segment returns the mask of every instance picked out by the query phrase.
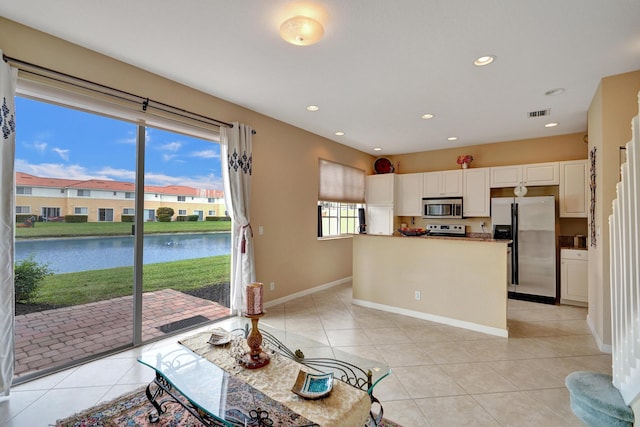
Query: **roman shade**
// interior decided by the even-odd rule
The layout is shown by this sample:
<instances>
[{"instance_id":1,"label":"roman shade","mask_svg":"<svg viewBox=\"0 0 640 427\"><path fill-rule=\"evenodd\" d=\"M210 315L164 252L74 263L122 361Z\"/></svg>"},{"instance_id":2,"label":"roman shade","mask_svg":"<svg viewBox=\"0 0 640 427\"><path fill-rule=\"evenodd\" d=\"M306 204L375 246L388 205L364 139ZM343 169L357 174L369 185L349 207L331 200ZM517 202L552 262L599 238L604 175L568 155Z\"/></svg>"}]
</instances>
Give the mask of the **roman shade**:
<instances>
[{"instance_id":1,"label":"roman shade","mask_svg":"<svg viewBox=\"0 0 640 427\"><path fill-rule=\"evenodd\" d=\"M336 202L364 203L365 195L365 173L363 170L337 163L322 159L319 159L319 183L318 200Z\"/></svg>"}]
</instances>

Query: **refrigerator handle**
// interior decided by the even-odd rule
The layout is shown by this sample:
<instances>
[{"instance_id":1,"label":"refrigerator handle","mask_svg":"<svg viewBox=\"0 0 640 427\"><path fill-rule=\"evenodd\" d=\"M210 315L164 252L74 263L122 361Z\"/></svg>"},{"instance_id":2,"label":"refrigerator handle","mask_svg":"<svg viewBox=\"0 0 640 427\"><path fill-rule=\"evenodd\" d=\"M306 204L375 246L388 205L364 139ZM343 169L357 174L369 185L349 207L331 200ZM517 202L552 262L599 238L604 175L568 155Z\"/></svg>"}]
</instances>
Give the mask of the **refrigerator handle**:
<instances>
[{"instance_id":1,"label":"refrigerator handle","mask_svg":"<svg viewBox=\"0 0 640 427\"><path fill-rule=\"evenodd\" d=\"M512 274L511 283L514 285L518 285L519 281L518 262L518 203L511 203L511 212L512 234L512 247L511 256Z\"/></svg>"}]
</instances>

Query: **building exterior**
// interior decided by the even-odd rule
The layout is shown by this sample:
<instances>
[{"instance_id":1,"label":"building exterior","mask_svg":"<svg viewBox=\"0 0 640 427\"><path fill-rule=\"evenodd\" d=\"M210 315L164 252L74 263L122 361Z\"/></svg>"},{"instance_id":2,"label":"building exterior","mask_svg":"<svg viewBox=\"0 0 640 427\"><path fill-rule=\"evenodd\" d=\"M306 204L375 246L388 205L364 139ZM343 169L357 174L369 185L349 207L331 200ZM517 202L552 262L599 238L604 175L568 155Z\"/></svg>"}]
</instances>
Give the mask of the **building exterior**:
<instances>
[{"instance_id":1,"label":"building exterior","mask_svg":"<svg viewBox=\"0 0 640 427\"><path fill-rule=\"evenodd\" d=\"M133 183L98 179L80 180L40 177L16 171L16 215L33 215L40 220L60 220L66 215L87 216L87 222L121 222L124 216L135 214L135 188ZM174 210L173 221L179 216L197 215L200 221L209 216L226 216L223 191L171 185L169 186L145 186L144 197L144 220L149 221L156 220L156 210L160 207L168 207Z\"/></svg>"}]
</instances>

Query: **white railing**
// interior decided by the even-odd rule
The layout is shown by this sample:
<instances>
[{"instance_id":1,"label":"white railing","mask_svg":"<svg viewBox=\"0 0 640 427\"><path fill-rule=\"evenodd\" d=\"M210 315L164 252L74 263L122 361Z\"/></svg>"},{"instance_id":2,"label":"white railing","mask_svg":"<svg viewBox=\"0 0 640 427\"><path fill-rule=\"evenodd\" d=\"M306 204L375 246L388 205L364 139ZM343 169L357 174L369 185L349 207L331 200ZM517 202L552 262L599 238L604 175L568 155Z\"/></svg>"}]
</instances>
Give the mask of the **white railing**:
<instances>
[{"instance_id":1,"label":"white railing","mask_svg":"<svg viewBox=\"0 0 640 427\"><path fill-rule=\"evenodd\" d=\"M613 384L620 392L626 404L630 404L640 393L640 235L640 140L640 114L632 119L632 139L625 145L626 160L621 166L621 181L616 185L617 197L613 202L613 212L609 219L610 236L612 339Z\"/></svg>"}]
</instances>

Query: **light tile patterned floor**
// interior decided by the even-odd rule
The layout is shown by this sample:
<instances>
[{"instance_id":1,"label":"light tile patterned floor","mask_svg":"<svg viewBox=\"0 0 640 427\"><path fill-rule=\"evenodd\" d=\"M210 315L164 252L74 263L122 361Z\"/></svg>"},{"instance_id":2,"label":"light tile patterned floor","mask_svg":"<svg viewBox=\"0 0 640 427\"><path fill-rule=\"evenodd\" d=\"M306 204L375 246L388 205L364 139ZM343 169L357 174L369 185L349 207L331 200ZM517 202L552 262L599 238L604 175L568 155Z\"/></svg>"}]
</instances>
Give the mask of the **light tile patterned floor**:
<instances>
[{"instance_id":1,"label":"light tile patterned floor","mask_svg":"<svg viewBox=\"0 0 640 427\"><path fill-rule=\"evenodd\" d=\"M577 369L611 373L611 356L599 351L585 321L587 309L568 306L552 306L509 300L509 325L511 338L505 339L398 315L351 305L351 286L343 285L270 308L261 321L369 358L384 360L392 367L393 373L376 387L376 396L383 402L385 416L405 426L579 426L583 424L570 412L568 393L564 385L565 376ZM15 387L9 400L0 402L0 425L11 427L45 427L59 419L102 401L106 401L146 383L153 377L150 370L136 363L135 358L144 349L135 349Z\"/></svg>"}]
</instances>

